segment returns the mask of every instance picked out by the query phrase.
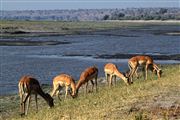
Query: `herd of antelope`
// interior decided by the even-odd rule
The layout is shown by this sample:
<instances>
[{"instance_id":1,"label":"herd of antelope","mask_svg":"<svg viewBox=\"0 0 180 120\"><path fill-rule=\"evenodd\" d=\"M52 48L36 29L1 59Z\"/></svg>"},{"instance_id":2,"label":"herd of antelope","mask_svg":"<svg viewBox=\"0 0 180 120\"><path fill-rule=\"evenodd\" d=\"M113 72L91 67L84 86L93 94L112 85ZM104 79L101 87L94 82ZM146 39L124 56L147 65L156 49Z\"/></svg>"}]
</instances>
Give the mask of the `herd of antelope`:
<instances>
[{"instance_id":1,"label":"herd of antelope","mask_svg":"<svg viewBox=\"0 0 180 120\"><path fill-rule=\"evenodd\" d=\"M86 69L81 73L79 81L78 81L76 85L74 78L71 76L67 74L61 74L53 78L53 89L51 93L52 94L44 93L40 86L39 81L34 78L30 76L25 76L21 78L18 85L19 87L20 103L20 107L21 115L27 115L30 103L31 95L31 94L35 94L36 111L38 111L37 98L38 93L48 104L50 108L54 106L53 98L51 98L55 95L57 95L60 101L60 92L64 86L65 88L65 97L66 99L68 93L74 98L78 96L78 92L80 87L83 86L85 91L83 92L87 94L87 89L89 81L92 85L91 91L93 91L95 84L95 89L97 93L97 86L98 68L94 66L93 66ZM138 78L138 74L137 72L139 67L142 67L144 70L144 78L147 79L147 75L148 69L154 73L160 78L162 73L162 70L158 68L158 66L154 63L152 58L148 56L143 55L141 56L137 56L133 57L128 61L129 71L125 73L124 74L120 72L115 64L111 63L107 63L104 67L105 77L110 88L113 84L113 80L115 86L116 82L116 76L120 78L128 85L132 84L133 82L133 77L134 73ZM27 103L27 109L26 106L26 101Z\"/></svg>"}]
</instances>

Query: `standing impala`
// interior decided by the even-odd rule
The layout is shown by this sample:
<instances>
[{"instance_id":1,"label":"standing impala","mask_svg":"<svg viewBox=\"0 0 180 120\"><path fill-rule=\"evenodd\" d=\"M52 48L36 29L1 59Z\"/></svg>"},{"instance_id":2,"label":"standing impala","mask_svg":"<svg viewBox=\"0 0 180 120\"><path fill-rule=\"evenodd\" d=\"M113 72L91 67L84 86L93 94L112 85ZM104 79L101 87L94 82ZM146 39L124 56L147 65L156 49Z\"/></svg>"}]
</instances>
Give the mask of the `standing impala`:
<instances>
[{"instance_id":1,"label":"standing impala","mask_svg":"<svg viewBox=\"0 0 180 120\"><path fill-rule=\"evenodd\" d=\"M134 74L135 73L138 78L137 69L138 71L138 67L143 66L141 67L145 68L145 72L144 77L147 81L147 75L148 69L157 74L158 78L160 78L162 73L162 70L158 68L158 66L154 63L152 58L149 56L141 55L143 56L135 56L130 59L129 58L128 64L130 71L129 76L131 79L132 82L132 78Z\"/></svg>"},{"instance_id":2,"label":"standing impala","mask_svg":"<svg viewBox=\"0 0 180 120\"><path fill-rule=\"evenodd\" d=\"M120 70L118 70L116 65L112 63L107 63L104 67L105 76L108 84L109 84L110 87L112 84L112 80L114 76L114 81L116 85L116 76L122 79L123 81L124 79L124 81L127 85L131 84L129 82L129 78L124 76L121 72L118 71ZM110 78L108 81L108 76Z\"/></svg>"},{"instance_id":3,"label":"standing impala","mask_svg":"<svg viewBox=\"0 0 180 120\"><path fill-rule=\"evenodd\" d=\"M72 91L72 93L70 94L73 98L76 97L76 88L74 80L70 75L65 74L61 74L57 76L53 79L53 90L51 94L52 97L55 93L58 97L60 101L60 99L59 94L63 87L65 86L66 89L65 98L66 99L68 92L69 87Z\"/></svg>"},{"instance_id":4,"label":"standing impala","mask_svg":"<svg viewBox=\"0 0 180 120\"><path fill-rule=\"evenodd\" d=\"M53 107L54 106L53 99L48 93L44 93L41 88L39 83L38 80L37 80L34 78L30 76L23 76L20 80L18 85L19 89L20 101L20 107L21 115L27 115L30 103L31 95L31 94L35 94L36 109L38 112L37 98L38 93L41 97L43 97L50 107ZM26 107L26 103L28 99L27 110Z\"/></svg>"},{"instance_id":5,"label":"standing impala","mask_svg":"<svg viewBox=\"0 0 180 120\"><path fill-rule=\"evenodd\" d=\"M90 67L86 69L81 73L80 78L76 86L77 91L77 95L79 90L79 89L83 84L84 86L85 93L87 93L87 89L88 83L90 80L92 85L92 90L93 92L94 84L93 79L95 79L95 83L96 91L97 93L97 84L98 70L95 66L91 66L93 67Z\"/></svg>"}]
</instances>

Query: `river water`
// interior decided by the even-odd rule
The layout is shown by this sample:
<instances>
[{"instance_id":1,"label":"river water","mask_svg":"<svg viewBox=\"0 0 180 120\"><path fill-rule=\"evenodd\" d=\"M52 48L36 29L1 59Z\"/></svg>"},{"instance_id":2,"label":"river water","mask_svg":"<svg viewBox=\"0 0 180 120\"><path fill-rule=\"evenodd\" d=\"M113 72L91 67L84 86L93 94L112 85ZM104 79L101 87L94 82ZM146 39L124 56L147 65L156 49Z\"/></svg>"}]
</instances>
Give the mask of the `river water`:
<instances>
[{"instance_id":1,"label":"river water","mask_svg":"<svg viewBox=\"0 0 180 120\"><path fill-rule=\"evenodd\" d=\"M52 84L52 78L61 73L66 73L71 75L77 80L84 69L90 66L94 65L98 66L99 70L99 77L104 77L103 68L104 64L108 62L112 62L116 64L121 72L128 70L127 63L128 59L112 58L107 59L99 56L105 55L126 54L137 54L160 55L169 55L180 54L180 41L179 36L168 35L164 33L175 32L180 31L179 26L145 26L147 27L135 28L131 28L119 29L103 31L94 32L89 34L76 35L58 36L34 37L6 38L0 40L13 41L56 41L65 42L66 44L49 45L39 46L0 46L0 62L1 66L0 71L0 95L10 94L17 93L18 89L18 82L22 75L31 75L39 80L41 84ZM161 64L167 64L180 63L180 60L155 60L156 63Z\"/></svg>"}]
</instances>

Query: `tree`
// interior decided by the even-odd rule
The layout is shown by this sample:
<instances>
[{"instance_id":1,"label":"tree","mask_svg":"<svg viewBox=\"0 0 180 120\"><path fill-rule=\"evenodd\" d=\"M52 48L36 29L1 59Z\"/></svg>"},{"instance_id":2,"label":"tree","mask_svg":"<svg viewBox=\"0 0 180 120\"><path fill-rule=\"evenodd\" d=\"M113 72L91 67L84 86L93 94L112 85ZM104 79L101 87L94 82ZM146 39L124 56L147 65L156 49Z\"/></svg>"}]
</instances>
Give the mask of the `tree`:
<instances>
[{"instance_id":1,"label":"tree","mask_svg":"<svg viewBox=\"0 0 180 120\"><path fill-rule=\"evenodd\" d=\"M118 16L120 18L124 17L126 15L123 13L119 13Z\"/></svg>"},{"instance_id":2,"label":"tree","mask_svg":"<svg viewBox=\"0 0 180 120\"><path fill-rule=\"evenodd\" d=\"M103 18L103 20L108 20L109 19L109 15L105 15Z\"/></svg>"},{"instance_id":3,"label":"tree","mask_svg":"<svg viewBox=\"0 0 180 120\"><path fill-rule=\"evenodd\" d=\"M159 13L161 14L163 14L167 13L167 9L165 8L160 8Z\"/></svg>"}]
</instances>

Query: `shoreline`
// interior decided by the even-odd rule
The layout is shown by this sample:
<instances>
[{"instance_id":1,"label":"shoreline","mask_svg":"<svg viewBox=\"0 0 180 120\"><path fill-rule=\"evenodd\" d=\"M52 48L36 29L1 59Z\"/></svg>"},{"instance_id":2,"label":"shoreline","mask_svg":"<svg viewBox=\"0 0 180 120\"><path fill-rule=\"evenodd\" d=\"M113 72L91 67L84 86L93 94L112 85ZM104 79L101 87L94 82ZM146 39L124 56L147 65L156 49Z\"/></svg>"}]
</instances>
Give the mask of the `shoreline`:
<instances>
[{"instance_id":1,"label":"shoreline","mask_svg":"<svg viewBox=\"0 0 180 120\"><path fill-rule=\"evenodd\" d=\"M0 94L0 99L2 99L8 97L15 97L16 96L17 98L18 94L18 91L14 92L16 91L12 92L14 93L10 93ZM42 89L43 89L47 92L49 93L50 92L52 88L52 84L46 84L42 83L41 85ZM107 84L106 83L105 77L103 76L104 77L101 76L99 77L98 78L98 84L103 85ZM171 66L176 66L180 65L180 63L175 63L171 64L163 64L159 65L162 67ZM76 80L75 82L77 82ZM17 87L18 89L18 86Z\"/></svg>"},{"instance_id":2,"label":"shoreline","mask_svg":"<svg viewBox=\"0 0 180 120\"><path fill-rule=\"evenodd\" d=\"M106 21L113 22L128 22L137 23L135 22L142 23L180 23L180 20L108 20Z\"/></svg>"},{"instance_id":3,"label":"shoreline","mask_svg":"<svg viewBox=\"0 0 180 120\"><path fill-rule=\"evenodd\" d=\"M96 21L80 21L76 22L64 21L7 21L1 20L1 26L0 35L2 38L5 37L26 37L31 36L29 37L36 36L46 36L75 35L88 34L92 34L93 32L97 32L105 30L121 29L145 27L151 25L178 25L179 27L180 23L180 20L163 20L165 21L159 20L116 20ZM180 35L180 31L176 31L174 32L166 33L164 34L171 35Z\"/></svg>"},{"instance_id":4,"label":"shoreline","mask_svg":"<svg viewBox=\"0 0 180 120\"><path fill-rule=\"evenodd\" d=\"M4 41L0 41L0 46L41 46L52 45L67 44L72 44L69 42L67 42L63 41L65 42L55 41L25 41L21 40L15 41L17 40L12 41L8 41L2 40Z\"/></svg>"}]
</instances>

